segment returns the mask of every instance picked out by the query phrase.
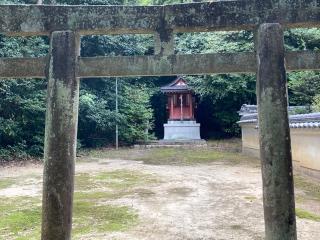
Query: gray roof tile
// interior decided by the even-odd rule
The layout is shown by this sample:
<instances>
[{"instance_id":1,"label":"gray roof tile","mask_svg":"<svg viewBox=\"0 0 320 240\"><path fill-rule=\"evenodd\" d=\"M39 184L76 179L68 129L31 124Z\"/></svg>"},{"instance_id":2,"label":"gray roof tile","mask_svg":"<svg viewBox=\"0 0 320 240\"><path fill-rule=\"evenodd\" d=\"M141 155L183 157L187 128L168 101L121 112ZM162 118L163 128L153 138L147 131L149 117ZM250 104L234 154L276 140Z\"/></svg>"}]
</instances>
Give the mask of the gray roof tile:
<instances>
[{"instance_id":1,"label":"gray roof tile","mask_svg":"<svg viewBox=\"0 0 320 240\"><path fill-rule=\"evenodd\" d=\"M289 115L289 124L290 128L320 128L320 112L316 112L318 113L301 114ZM243 105L239 113L241 117L240 122L239 120L238 124L258 123L258 118L257 109L256 105ZM296 109L302 109L303 107L304 106L300 106L296 107L289 107L288 110L294 111Z\"/></svg>"}]
</instances>

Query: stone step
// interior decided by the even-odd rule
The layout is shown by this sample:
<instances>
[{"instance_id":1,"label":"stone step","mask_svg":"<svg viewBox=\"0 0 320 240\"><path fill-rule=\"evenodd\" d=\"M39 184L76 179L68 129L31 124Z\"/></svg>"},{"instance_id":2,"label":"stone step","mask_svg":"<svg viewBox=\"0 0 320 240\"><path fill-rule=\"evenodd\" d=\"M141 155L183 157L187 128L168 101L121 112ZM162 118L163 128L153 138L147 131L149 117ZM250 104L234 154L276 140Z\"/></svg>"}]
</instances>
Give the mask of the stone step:
<instances>
[{"instance_id":1,"label":"stone step","mask_svg":"<svg viewBox=\"0 0 320 240\"><path fill-rule=\"evenodd\" d=\"M134 145L134 148L150 148L169 147L207 147L207 142L204 140L161 140L157 141L151 141L151 142Z\"/></svg>"}]
</instances>

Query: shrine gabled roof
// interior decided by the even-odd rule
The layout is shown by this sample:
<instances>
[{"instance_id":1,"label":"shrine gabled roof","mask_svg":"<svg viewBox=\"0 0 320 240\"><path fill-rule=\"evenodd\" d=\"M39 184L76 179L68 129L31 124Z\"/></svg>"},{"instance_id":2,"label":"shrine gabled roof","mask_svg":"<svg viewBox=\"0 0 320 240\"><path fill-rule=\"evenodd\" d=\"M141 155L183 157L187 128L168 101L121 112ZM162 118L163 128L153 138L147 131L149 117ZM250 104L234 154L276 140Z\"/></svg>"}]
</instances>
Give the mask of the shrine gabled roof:
<instances>
[{"instance_id":1,"label":"shrine gabled roof","mask_svg":"<svg viewBox=\"0 0 320 240\"><path fill-rule=\"evenodd\" d=\"M180 76L173 81L167 85L161 87L161 91L165 93L183 92L192 92L192 90L188 85L185 79Z\"/></svg>"}]
</instances>

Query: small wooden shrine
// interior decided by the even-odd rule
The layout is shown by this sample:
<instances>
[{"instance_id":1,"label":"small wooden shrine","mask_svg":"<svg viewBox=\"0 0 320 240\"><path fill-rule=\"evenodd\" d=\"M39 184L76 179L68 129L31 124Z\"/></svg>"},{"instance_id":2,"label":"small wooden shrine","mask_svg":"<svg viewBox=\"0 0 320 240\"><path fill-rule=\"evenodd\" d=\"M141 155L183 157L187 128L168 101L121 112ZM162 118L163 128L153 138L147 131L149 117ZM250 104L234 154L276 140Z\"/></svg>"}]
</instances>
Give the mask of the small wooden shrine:
<instances>
[{"instance_id":1,"label":"small wooden shrine","mask_svg":"<svg viewBox=\"0 0 320 240\"><path fill-rule=\"evenodd\" d=\"M168 100L167 107L169 117L168 118L168 123L164 125L164 140L200 140L200 124L196 123L195 118L194 112L195 106L195 99L193 95L193 91L189 87L185 79L179 76L174 81L167 85L162 87L160 90L168 96Z\"/></svg>"},{"instance_id":2,"label":"small wooden shrine","mask_svg":"<svg viewBox=\"0 0 320 240\"><path fill-rule=\"evenodd\" d=\"M187 120L194 120L194 113L195 101L193 96L193 92L188 86L186 82L182 77L179 77L168 85L161 88L162 92L167 94L168 98L167 108L169 113L169 121L180 120L180 121Z\"/></svg>"}]
</instances>

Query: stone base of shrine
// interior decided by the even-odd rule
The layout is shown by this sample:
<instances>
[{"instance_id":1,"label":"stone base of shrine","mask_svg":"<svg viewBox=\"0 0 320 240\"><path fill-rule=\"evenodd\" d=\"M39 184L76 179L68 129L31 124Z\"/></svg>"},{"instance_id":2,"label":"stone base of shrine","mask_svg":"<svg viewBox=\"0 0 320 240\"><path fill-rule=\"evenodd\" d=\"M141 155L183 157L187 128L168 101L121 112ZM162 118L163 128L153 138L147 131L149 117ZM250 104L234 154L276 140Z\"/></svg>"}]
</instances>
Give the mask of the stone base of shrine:
<instances>
[{"instance_id":1,"label":"stone base of shrine","mask_svg":"<svg viewBox=\"0 0 320 240\"><path fill-rule=\"evenodd\" d=\"M200 124L195 121L168 121L168 123L164 125L164 140L201 140L200 135Z\"/></svg>"}]
</instances>

